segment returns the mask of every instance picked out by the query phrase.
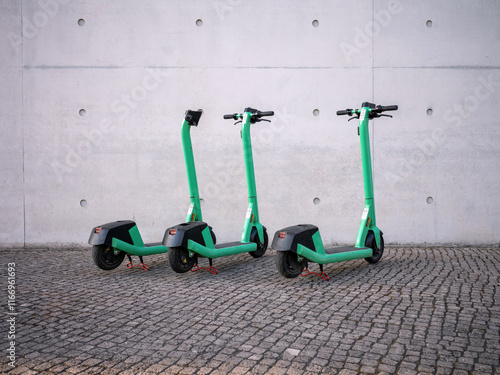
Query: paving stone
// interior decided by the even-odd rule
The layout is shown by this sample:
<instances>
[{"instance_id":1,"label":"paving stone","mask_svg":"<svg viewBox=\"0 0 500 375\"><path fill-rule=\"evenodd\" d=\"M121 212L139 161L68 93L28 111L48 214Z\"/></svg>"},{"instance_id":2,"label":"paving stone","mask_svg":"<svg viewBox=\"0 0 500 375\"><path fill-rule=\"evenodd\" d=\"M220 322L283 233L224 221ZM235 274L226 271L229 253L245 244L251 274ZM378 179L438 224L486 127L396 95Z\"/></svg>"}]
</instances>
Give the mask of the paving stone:
<instances>
[{"instance_id":1,"label":"paving stone","mask_svg":"<svg viewBox=\"0 0 500 375\"><path fill-rule=\"evenodd\" d=\"M293 368L289 368L286 373L288 375L302 375L304 374L304 370L300 369Z\"/></svg>"},{"instance_id":2,"label":"paving stone","mask_svg":"<svg viewBox=\"0 0 500 375\"><path fill-rule=\"evenodd\" d=\"M417 371L406 368L400 368L398 371L398 375L415 375L419 373Z\"/></svg>"},{"instance_id":3,"label":"paving stone","mask_svg":"<svg viewBox=\"0 0 500 375\"><path fill-rule=\"evenodd\" d=\"M214 369L209 367L200 367L202 368L198 369L197 374L199 374L203 375L213 373Z\"/></svg>"}]
</instances>

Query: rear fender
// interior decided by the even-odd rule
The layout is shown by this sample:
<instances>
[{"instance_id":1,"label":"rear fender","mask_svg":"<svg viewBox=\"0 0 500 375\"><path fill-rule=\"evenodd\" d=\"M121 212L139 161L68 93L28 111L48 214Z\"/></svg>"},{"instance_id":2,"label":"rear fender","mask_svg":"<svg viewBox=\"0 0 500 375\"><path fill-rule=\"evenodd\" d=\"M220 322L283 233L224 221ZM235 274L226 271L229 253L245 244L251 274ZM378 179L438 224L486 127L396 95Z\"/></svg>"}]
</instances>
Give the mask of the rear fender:
<instances>
[{"instance_id":1,"label":"rear fender","mask_svg":"<svg viewBox=\"0 0 500 375\"><path fill-rule=\"evenodd\" d=\"M90 236L88 242L91 245L103 245L112 246L113 237L129 244L134 244L129 230L136 226L136 222L128 220L124 220L122 221L117 221L104 224L93 228Z\"/></svg>"},{"instance_id":2,"label":"rear fender","mask_svg":"<svg viewBox=\"0 0 500 375\"><path fill-rule=\"evenodd\" d=\"M208 242L212 242L212 248L213 246L213 242L210 236L209 228L207 223L198 221L184 223L168 228L165 233L163 240L163 245L169 248L178 247L188 248L188 241L191 240L203 246L210 246ZM204 231L209 233L209 235L203 235Z\"/></svg>"},{"instance_id":3,"label":"rear fender","mask_svg":"<svg viewBox=\"0 0 500 375\"><path fill-rule=\"evenodd\" d=\"M313 236L318 232L318 227L310 224L302 224L300 225L290 226L277 231L274 236L271 248L277 251L292 251L297 254L297 245L300 244L314 251L317 251Z\"/></svg>"}]
</instances>

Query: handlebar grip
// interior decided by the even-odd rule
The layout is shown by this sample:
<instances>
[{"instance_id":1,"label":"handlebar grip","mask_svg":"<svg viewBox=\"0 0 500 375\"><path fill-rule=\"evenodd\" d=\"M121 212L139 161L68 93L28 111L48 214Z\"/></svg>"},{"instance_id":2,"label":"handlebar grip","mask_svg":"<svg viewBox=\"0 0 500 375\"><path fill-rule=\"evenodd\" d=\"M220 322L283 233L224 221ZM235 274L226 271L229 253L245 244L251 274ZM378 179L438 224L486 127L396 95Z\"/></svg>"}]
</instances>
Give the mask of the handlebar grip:
<instances>
[{"instance_id":1,"label":"handlebar grip","mask_svg":"<svg viewBox=\"0 0 500 375\"><path fill-rule=\"evenodd\" d=\"M274 111L267 111L263 112L259 112L258 116L261 117L268 116L272 116L274 115Z\"/></svg>"},{"instance_id":2,"label":"handlebar grip","mask_svg":"<svg viewBox=\"0 0 500 375\"><path fill-rule=\"evenodd\" d=\"M234 114L227 114L222 117L225 119L232 119L234 118Z\"/></svg>"},{"instance_id":3,"label":"handlebar grip","mask_svg":"<svg viewBox=\"0 0 500 375\"><path fill-rule=\"evenodd\" d=\"M381 112L386 111L393 111L398 110L398 105L391 105L387 106L380 106L381 110Z\"/></svg>"},{"instance_id":4,"label":"handlebar grip","mask_svg":"<svg viewBox=\"0 0 500 375\"><path fill-rule=\"evenodd\" d=\"M339 110L335 113L340 116L343 115L350 115L352 111L351 109L348 109L344 110Z\"/></svg>"}]
</instances>

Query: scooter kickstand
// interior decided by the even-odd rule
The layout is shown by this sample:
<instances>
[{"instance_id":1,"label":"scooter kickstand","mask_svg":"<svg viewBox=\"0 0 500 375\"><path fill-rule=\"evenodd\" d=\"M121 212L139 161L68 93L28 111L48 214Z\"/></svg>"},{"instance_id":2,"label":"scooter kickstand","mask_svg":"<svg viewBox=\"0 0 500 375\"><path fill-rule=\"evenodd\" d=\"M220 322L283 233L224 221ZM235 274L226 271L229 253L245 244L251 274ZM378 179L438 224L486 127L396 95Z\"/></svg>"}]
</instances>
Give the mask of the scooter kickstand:
<instances>
[{"instance_id":1,"label":"scooter kickstand","mask_svg":"<svg viewBox=\"0 0 500 375\"><path fill-rule=\"evenodd\" d=\"M307 264L304 270L301 274L302 277L310 275L316 275L323 279L323 280L328 281L330 280L329 276L323 271L323 266L324 265L320 264L320 268L321 274L314 272L309 271L308 267L307 269Z\"/></svg>"},{"instance_id":2,"label":"scooter kickstand","mask_svg":"<svg viewBox=\"0 0 500 375\"><path fill-rule=\"evenodd\" d=\"M212 258L209 258L209 268L203 267L201 267L196 263L190 271L193 272L195 272L203 269L208 271L215 275L219 274L218 273L218 271L212 264Z\"/></svg>"},{"instance_id":3,"label":"scooter kickstand","mask_svg":"<svg viewBox=\"0 0 500 375\"><path fill-rule=\"evenodd\" d=\"M137 267L144 269L142 270L149 271L149 267L143 262L143 257L139 255L139 259L141 264L135 265L133 265L132 258L130 254L127 254L128 260L129 258L129 263L127 264L127 268L132 269L130 268Z\"/></svg>"}]
</instances>

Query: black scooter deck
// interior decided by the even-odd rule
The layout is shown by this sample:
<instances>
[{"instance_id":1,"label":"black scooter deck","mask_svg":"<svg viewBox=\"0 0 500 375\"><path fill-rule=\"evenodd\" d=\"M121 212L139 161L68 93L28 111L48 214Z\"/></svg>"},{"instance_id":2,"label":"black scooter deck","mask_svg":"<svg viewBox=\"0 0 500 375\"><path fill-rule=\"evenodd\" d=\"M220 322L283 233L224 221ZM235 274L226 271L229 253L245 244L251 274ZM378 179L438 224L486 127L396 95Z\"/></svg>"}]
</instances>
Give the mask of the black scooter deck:
<instances>
[{"instance_id":1,"label":"black scooter deck","mask_svg":"<svg viewBox=\"0 0 500 375\"><path fill-rule=\"evenodd\" d=\"M216 244L215 247L217 249L225 248L230 247L238 246L242 244L244 244L240 241L235 241L237 242L232 242L221 244Z\"/></svg>"},{"instance_id":2,"label":"black scooter deck","mask_svg":"<svg viewBox=\"0 0 500 375\"><path fill-rule=\"evenodd\" d=\"M145 244L145 247L152 247L159 246L163 246L162 242L157 242L153 243L149 243Z\"/></svg>"},{"instance_id":3,"label":"black scooter deck","mask_svg":"<svg viewBox=\"0 0 500 375\"><path fill-rule=\"evenodd\" d=\"M365 250L369 249L365 247L361 248L356 247L352 246L346 246L342 247L338 247L326 248L325 251L326 254L335 254L352 252L361 250Z\"/></svg>"}]
</instances>

